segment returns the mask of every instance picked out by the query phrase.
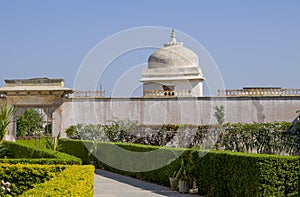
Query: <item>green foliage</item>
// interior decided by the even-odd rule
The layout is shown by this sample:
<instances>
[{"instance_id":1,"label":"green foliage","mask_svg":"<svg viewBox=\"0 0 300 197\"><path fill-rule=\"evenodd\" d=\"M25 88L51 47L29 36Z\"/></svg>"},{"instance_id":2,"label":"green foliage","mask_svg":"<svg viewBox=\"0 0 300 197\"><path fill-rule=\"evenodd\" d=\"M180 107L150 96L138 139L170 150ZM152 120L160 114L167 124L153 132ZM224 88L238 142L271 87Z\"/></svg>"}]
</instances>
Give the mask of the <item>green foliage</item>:
<instances>
[{"instance_id":1,"label":"green foliage","mask_svg":"<svg viewBox=\"0 0 300 197\"><path fill-rule=\"evenodd\" d=\"M80 139L80 135L79 137L77 129L75 125L72 125L66 129L65 128L65 132L69 138L74 139Z\"/></svg>"},{"instance_id":2,"label":"green foliage","mask_svg":"<svg viewBox=\"0 0 300 197\"><path fill-rule=\"evenodd\" d=\"M59 143L61 147L61 152L76 156L76 157L81 159L83 164L89 164L93 159L89 153L90 152L86 145L89 141L86 141L84 144L82 141L78 140L71 140L61 139L60 138Z\"/></svg>"},{"instance_id":3,"label":"green foliage","mask_svg":"<svg viewBox=\"0 0 300 197\"><path fill-rule=\"evenodd\" d=\"M223 105L219 106L221 107L216 106L214 107L215 111L214 116L216 118L219 125L223 125L224 121L225 113L225 109Z\"/></svg>"},{"instance_id":4,"label":"green foliage","mask_svg":"<svg viewBox=\"0 0 300 197\"><path fill-rule=\"evenodd\" d=\"M41 137L43 138L34 139L36 138L30 139L17 139L17 143L20 144L37 148L46 149L47 147L46 148L47 140L52 138L48 137Z\"/></svg>"},{"instance_id":5,"label":"green foliage","mask_svg":"<svg viewBox=\"0 0 300 197\"><path fill-rule=\"evenodd\" d=\"M111 121L111 125L99 125L101 124L95 125L89 124L85 125L81 124L77 124L76 126L73 125L66 129L65 131L68 137L72 139L94 140L103 141L109 141L118 142L123 140L127 137L128 137L130 132L136 130L137 124L134 122L122 120L113 120L115 121Z\"/></svg>"},{"instance_id":6,"label":"green foliage","mask_svg":"<svg viewBox=\"0 0 300 197\"><path fill-rule=\"evenodd\" d=\"M22 164L0 164L0 177L7 182L11 183L10 187L11 191L9 196L54 196L93 196L94 166L81 166L73 165L75 166L52 165L23 164Z\"/></svg>"},{"instance_id":7,"label":"green foliage","mask_svg":"<svg viewBox=\"0 0 300 197\"><path fill-rule=\"evenodd\" d=\"M56 151L59 151L61 147L60 146L58 143L58 142L60 138L60 131L56 138L52 139L50 138L46 138L46 148Z\"/></svg>"},{"instance_id":8,"label":"green foliage","mask_svg":"<svg viewBox=\"0 0 300 197\"><path fill-rule=\"evenodd\" d=\"M188 181L190 179L189 176L187 168L187 164L186 166L184 160L182 160L181 163L179 170L176 172L176 177L174 177L178 180Z\"/></svg>"},{"instance_id":9,"label":"green foliage","mask_svg":"<svg viewBox=\"0 0 300 197\"><path fill-rule=\"evenodd\" d=\"M16 108L13 106L12 106L8 108L8 105L6 101L1 108L0 113L0 143L2 143L2 141L5 135L8 131L7 127L11 122L13 118L14 113L16 112Z\"/></svg>"},{"instance_id":10,"label":"green foliage","mask_svg":"<svg viewBox=\"0 0 300 197\"><path fill-rule=\"evenodd\" d=\"M3 158L5 159L0 159L0 166L1 164L1 163L12 164L33 164L50 165L68 165L79 164L79 162L75 162L70 160L65 159L49 158Z\"/></svg>"},{"instance_id":11,"label":"green foliage","mask_svg":"<svg viewBox=\"0 0 300 197\"><path fill-rule=\"evenodd\" d=\"M176 161L177 165L171 164L170 163L175 159L177 155L181 155L184 151L182 149L174 150L175 149L157 147L153 146L132 144L122 143L115 143L97 142L97 149L95 152L96 159L93 155L88 156L89 150L95 143L91 141L87 141L71 140L61 139L60 142L62 149L61 151L75 156L81 158L84 164L88 164L92 161L96 161L96 164L98 168L104 169L130 176L138 178L143 180L148 181L159 184L169 186L168 177L172 175L174 171L178 170L180 163ZM130 170L126 172L114 168L108 165L107 162L112 163L119 163L123 166L133 170L140 166L148 167L154 163L148 162L141 158L133 156L128 156L123 154L118 151L118 147L129 151L136 152L150 152L155 150L159 150L159 155L163 155L165 159L169 161L169 164L160 169L149 172L130 172ZM163 159L158 156L154 154L153 160Z\"/></svg>"},{"instance_id":12,"label":"green foliage","mask_svg":"<svg viewBox=\"0 0 300 197\"><path fill-rule=\"evenodd\" d=\"M3 157L11 155L11 154L6 146L2 144L0 144L0 158L4 158Z\"/></svg>"},{"instance_id":13,"label":"green foliage","mask_svg":"<svg viewBox=\"0 0 300 197\"><path fill-rule=\"evenodd\" d=\"M34 187L34 185L42 183L48 180L53 177L58 173L62 171L65 167L63 166L50 166L44 165L30 164L32 165L26 164L1 164L0 167L0 176L4 181L9 182L11 183L11 187L10 187L12 196L16 196L20 194L25 191Z\"/></svg>"},{"instance_id":14,"label":"green foliage","mask_svg":"<svg viewBox=\"0 0 300 197\"><path fill-rule=\"evenodd\" d=\"M297 196L297 175L300 168L300 157L283 156L250 154L242 153L236 153L225 151L210 151L203 157L199 157L197 152L194 153L194 164L199 164L196 174L198 174L197 182L202 195L209 196L288 196Z\"/></svg>"},{"instance_id":15,"label":"green foliage","mask_svg":"<svg viewBox=\"0 0 300 197\"><path fill-rule=\"evenodd\" d=\"M121 141L128 136L129 136L130 132L134 131L137 127L138 126L136 122L134 122L127 120L122 120L118 119L112 121L112 125L108 126L104 126L104 130L106 135L109 139L111 141L115 142L119 142Z\"/></svg>"},{"instance_id":16,"label":"green foliage","mask_svg":"<svg viewBox=\"0 0 300 197\"><path fill-rule=\"evenodd\" d=\"M278 154L288 154L292 155L297 153L297 145L299 142L299 138L295 135L286 132L291 125L291 123L281 122L283 123L276 122L274 123L256 123L250 124L240 123L234 124L228 123L223 125L223 129L220 136L221 145L227 150L235 151L240 152L261 153Z\"/></svg>"},{"instance_id":17,"label":"green foliage","mask_svg":"<svg viewBox=\"0 0 300 197\"><path fill-rule=\"evenodd\" d=\"M200 147L205 149L228 150L240 152L257 153L265 153L285 155L295 155L299 153L298 149L299 139L297 135L286 131L288 131L292 124L288 122L260 123L254 123L250 124L244 123L238 123L234 124L228 123L221 125L205 125L201 126L189 125L164 125L160 126L156 125L151 125L137 126L132 123L119 123L118 124L102 126L104 125L80 125L72 126L68 129L72 130L72 136L80 136L84 139L92 140L133 143L162 146L183 147Z\"/></svg>"},{"instance_id":18,"label":"green foliage","mask_svg":"<svg viewBox=\"0 0 300 197\"><path fill-rule=\"evenodd\" d=\"M43 127L42 122L43 124L42 117L39 112L34 109L27 109L17 120L17 137L28 136L33 136L40 132L41 131Z\"/></svg>"},{"instance_id":19,"label":"green foliage","mask_svg":"<svg viewBox=\"0 0 300 197\"><path fill-rule=\"evenodd\" d=\"M146 152L158 149L166 153L163 155L168 155L173 152L173 156L180 155L177 159L170 157L169 162L164 167L154 170L146 172L137 172L123 171L115 169L103 162L109 158L113 161L118 162L122 162L122 165L137 165L135 163L141 163L139 158L129 158L135 162L131 162L124 159L118 152L114 150L115 145L111 143L102 143L98 142L97 150L100 154L97 155L97 167L137 178L154 183L169 186L168 178L172 176L181 166L181 162L184 161L184 169L190 180L195 180L199 188L201 194L207 196L297 196L297 174L300 168L300 157L292 156L283 156L260 154L239 153L228 151L209 151L193 149L177 149L131 144L117 143L118 147L135 152ZM62 147L62 151L79 157L88 164L91 158L87 158L88 152L88 148L93 143L89 141L69 140L59 140ZM149 165L144 162L143 165Z\"/></svg>"},{"instance_id":20,"label":"green foliage","mask_svg":"<svg viewBox=\"0 0 300 197\"><path fill-rule=\"evenodd\" d=\"M41 163L50 164L54 163L69 164L81 164L81 160L71 155L70 155L52 150L48 149L42 149L22 144L20 144L17 142L11 142L5 141L4 144L9 150L11 153L13 158L14 158L12 162L16 161L15 159L25 159L22 163L26 161L29 161L29 163L36 163L34 162ZM0 160L0 162L8 162L6 161L11 159L3 159L5 160ZM47 162L46 158L49 158L49 161Z\"/></svg>"},{"instance_id":21,"label":"green foliage","mask_svg":"<svg viewBox=\"0 0 300 197\"><path fill-rule=\"evenodd\" d=\"M21 196L38 196L42 194L45 196L93 196L94 169L94 166L68 166L59 174L50 180L44 183L37 185L33 188L23 193Z\"/></svg>"}]
</instances>

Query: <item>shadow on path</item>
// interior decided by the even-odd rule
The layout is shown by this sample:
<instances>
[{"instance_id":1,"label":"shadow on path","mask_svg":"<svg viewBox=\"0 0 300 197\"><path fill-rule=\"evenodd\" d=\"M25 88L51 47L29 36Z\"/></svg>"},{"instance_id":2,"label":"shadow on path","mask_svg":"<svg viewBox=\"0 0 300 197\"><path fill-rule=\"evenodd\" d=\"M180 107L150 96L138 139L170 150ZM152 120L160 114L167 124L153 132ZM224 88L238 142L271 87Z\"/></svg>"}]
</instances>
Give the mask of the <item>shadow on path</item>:
<instances>
[{"instance_id":1,"label":"shadow on path","mask_svg":"<svg viewBox=\"0 0 300 197\"><path fill-rule=\"evenodd\" d=\"M103 170L97 169L95 170L95 174L96 174L109 179L112 179L121 183L129 185L139 189L149 191L149 192L158 194L159 196L163 196L182 197L189 197L187 196L195 197L198 195L194 194L182 194L178 192L174 191L171 191L170 188L154 184L143 181L133 178L118 174ZM128 186L128 189L133 188ZM96 191L95 194L97 196Z\"/></svg>"}]
</instances>

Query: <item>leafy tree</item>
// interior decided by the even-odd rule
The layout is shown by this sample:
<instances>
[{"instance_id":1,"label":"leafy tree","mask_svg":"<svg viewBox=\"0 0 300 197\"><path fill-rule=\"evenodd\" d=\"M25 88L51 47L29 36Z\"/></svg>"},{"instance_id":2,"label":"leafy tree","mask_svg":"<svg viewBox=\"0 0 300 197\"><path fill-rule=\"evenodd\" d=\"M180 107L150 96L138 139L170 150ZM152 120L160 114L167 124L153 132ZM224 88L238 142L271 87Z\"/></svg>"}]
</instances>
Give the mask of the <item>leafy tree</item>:
<instances>
[{"instance_id":1,"label":"leafy tree","mask_svg":"<svg viewBox=\"0 0 300 197\"><path fill-rule=\"evenodd\" d=\"M219 106L221 107L216 106L214 107L215 111L214 116L216 118L219 125L223 125L224 121L225 113L225 109L223 105Z\"/></svg>"},{"instance_id":2,"label":"leafy tree","mask_svg":"<svg viewBox=\"0 0 300 197\"><path fill-rule=\"evenodd\" d=\"M24 114L20 116L17 120L17 136L34 136L36 132L38 132L43 128L42 126L43 124L42 117L38 111L34 109L27 109L24 113Z\"/></svg>"},{"instance_id":3,"label":"leafy tree","mask_svg":"<svg viewBox=\"0 0 300 197\"><path fill-rule=\"evenodd\" d=\"M1 108L0 115L0 144L1 144L4 137L7 132L9 132L8 130L8 126L11 122L13 120L13 116L16 111L16 108L13 106L12 105L9 109L6 101Z\"/></svg>"}]
</instances>

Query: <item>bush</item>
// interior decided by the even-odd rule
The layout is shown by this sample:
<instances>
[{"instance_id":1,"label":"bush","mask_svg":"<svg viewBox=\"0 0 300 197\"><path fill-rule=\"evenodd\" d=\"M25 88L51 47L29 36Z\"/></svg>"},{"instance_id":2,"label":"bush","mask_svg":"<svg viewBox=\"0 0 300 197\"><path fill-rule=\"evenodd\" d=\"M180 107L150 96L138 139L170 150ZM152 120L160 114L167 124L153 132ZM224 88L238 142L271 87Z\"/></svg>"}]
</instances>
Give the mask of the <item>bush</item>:
<instances>
[{"instance_id":1,"label":"bush","mask_svg":"<svg viewBox=\"0 0 300 197\"><path fill-rule=\"evenodd\" d=\"M219 125L206 125L202 126L188 125L141 125L137 126L136 124L124 121L116 121L111 125L79 125L68 127L69 137L74 139L93 140L131 143L152 145L188 148L200 146L205 149L228 150L240 152L257 153L261 154L266 153L270 154L291 155L297 155L300 151L298 146L299 142L298 134L287 132L293 123L285 122L263 123L252 123L254 124L238 123L234 124L228 123L221 126Z\"/></svg>"},{"instance_id":2,"label":"bush","mask_svg":"<svg viewBox=\"0 0 300 197\"><path fill-rule=\"evenodd\" d=\"M260 154L239 153L227 151L210 151L191 149L183 149L165 148L132 144L116 143L116 144L74 140L59 140L63 151L69 154L73 154L81 158L85 162L89 162L92 156L88 157L86 153L89 153L90 148L94 146L94 152L100 160L96 160L98 167L158 184L169 186L168 178L179 168L182 161L186 164L191 179L196 180L200 193L209 196L297 196L297 174L300 168L300 157L292 156L283 156ZM165 166L148 172L131 172L138 165L150 165L137 156L133 156L126 158L115 149L116 145L127 150L134 152L147 152L159 149L163 153L156 158L149 158L155 161L164 159L169 161ZM105 161L119 162L123 168L128 167L126 171L114 168Z\"/></svg>"},{"instance_id":3,"label":"bush","mask_svg":"<svg viewBox=\"0 0 300 197\"><path fill-rule=\"evenodd\" d=\"M53 139L49 137L29 137L28 135L27 139L18 138L17 141L18 144L22 144L24 145L33 147L38 148L44 149L48 148L46 146L47 139Z\"/></svg>"},{"instance_id":4,"label":"bush","mask_svg":"<svg viewBox=\"0 0 300 197\"><path fill-rule=\"evenodd\" d=\"M13 159L0 159L0 163L3 162L10 163L14 163L18 161L22 163L24 163L28 161L29 163L50 164L81 164L81 159L74 157L74 156L59 152L48 149L41 149L30 146L12 142L5 141L4 144L9 150L12 155ZM46 159L48 158L49 160Z\"/></svg>"},{"instance_id":5,"label":"bush","mask_svg":"<svg viewBox=\"0 0 300 197\"><path fill-rule=\"evenodd\" d=\"M204 157L199 157L199 152L192 153L193 159L193 166L196 166L197 171L193 172L196 174L199 189L202 195L211 196L297 196L297 192L298 172L300 168L300 157L290 156L262 155L242 153L236 153L225 151L212 151L207 153Z\"/></svg>"},{"instance_id":6,"label":"bush","mask_svg":"<svg viewBox=\"0 0 300 197\"><path fill-rule=\"evenodd\" d=\"M132 144L116 143L105 143L88 141L70 140L62 139L58 142L61 144L62 150L60 150L64 152L75 156L81 158L84 164L88 164L92 161L95 161L98 168L104 169L129 176L131 176L143 180L163 185L169 186L168 177L172 175L175 170L179 167L180 163L176 162L171 162L174 160L180 155L184 152L184 149L177 149L157 147L153 146ZM144 160L144 159L134 155L125 155L119 151L118 147L129 151L136 152L150 152L155 150L159 150L158 155L149 155L148 160ZM156 168L155 163L146 161L150 160L155 161L165 160L169 164L162 168L148 172L130 172L133 170L143 168ZM111 163L124 168L128 170L125 171L111 167ZM89 156L90 149L93 149L96 156L96 158L91 153ZM181 157L184 157L184 153ZM100 160L96 159L101 158Z\"/></svg>"},{"instance_id":7,"label":"bush","mask_svg":"<svg viewBox=\"0 0 300 197\"><path fill-rule=\"evenodd\" d=\"M298 136L286 132L291 125L291 123L282 122L282 123L277 122L273 123L261 123L247 124L243 123L231 124L229 123L224 125L224 129L222 130L222 134L220 138L222 146L227 150L235 151L240 152L261 153L276 154L287 154L292 155L297 154L297 145L299 142Z\"/></svg>"},{"instance_id":8,"label":"bush","mask_svg":"<svg viewBox=\"0 0 300 197\"><path fill-rule=\"evenodd\" d=\"M39 184L44 182L48 180L53 177L60 172L66 167L62 166L57 166L39 165L35 164L31 165L27 164L16 164L12 165L8 164L1 164L0 167L0 179L5 181L11 183L10 190L11 188L11 192L10 194L14 196L18 195L27 190L33 188L35 184Z\"/></svg>"},{"instance_id":9,"label":"bush","mask_svg":"<svg viewBox=\"0 0 300 197\"><path fill-rule=\"evenodd\" d=\"M37 185L33 188L23 193L21 196L40 196L42 193L44 197L45 196L93 196L94 171L94 166L69 166L64 169L65 170L50 180L44 183Z\"/></svg>"}]
</instances>

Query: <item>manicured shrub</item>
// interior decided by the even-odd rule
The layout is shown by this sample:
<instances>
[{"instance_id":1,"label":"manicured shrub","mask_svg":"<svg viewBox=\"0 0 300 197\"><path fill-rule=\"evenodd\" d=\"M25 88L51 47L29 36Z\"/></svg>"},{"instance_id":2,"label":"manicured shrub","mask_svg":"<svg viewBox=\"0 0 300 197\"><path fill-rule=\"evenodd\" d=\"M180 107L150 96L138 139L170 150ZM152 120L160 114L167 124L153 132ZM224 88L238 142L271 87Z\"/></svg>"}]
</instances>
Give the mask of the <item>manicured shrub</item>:
<instances>
[{"instance_id":1,"label":"manicured shrub","mask_svg":"<svg viewBox=\"0 0 300 197\"><path fill-rule=\"evenodd\" d=\"M3 158L5 159L0 159L0 166L1 164L1 163L12 164L35 164L52 165L75 165L73 164L78 165L82 162L78 161L76 161L67 159L49 158L43 158L39 159L35 158Z\"/></svg>"},{"instance_id":2,"label":"manicured shrub","mask_svg":"<svg viewBox=\"0 0 300 197\"><path fill-rule=\"evenodd\" d=\"M21 196L40 196L42 193L42 196L84 196L89 197L93 196L94 171L94 167L90 165L91 166L77 166L68 166L59 174L50 180L38 185L35 185L35 187L23 193Z\"/></svg>"},{"instance_id":3,"label":"manicured shrub","mask_svg":"<svg viewBox=\"0 0 300 197\"><path fill-rule=\"evenodd\" d=\"M300 158L292 156L282 156L258 154L237 153L225 151L210 151L203 157L198 157L199 151L192 153L193 157L192 161L194 166L198 167L194 172L198 178L197 178L199 189L202 195L211 196L297 196L297 175L300 168Z\"/></svg>"},{"instance_id":4,"label":"manicured shrub","mask_svg":"<svg viewBox=\"0 0 300 197\"><path fill-rule=\"evenodd\" d=\"M29 163L35 163L35 161L40 164L81 164L81 159L75 157L64 153L55 151L48 149L44 149L36 148L31 146L20 144L16 142L11 142L5 141L4 144L9 150L12 155L13 158L11 162L7 161L11 159L1 159L0 162L2 162L15 163L16 159L25 159L20 163L25 163L25 161L29 161ZM47 163L46 158L50 158L48 162Z\"/></svg>"},{"instance_id":5,"label":"manicured shrub","mask_svg":"<svg viewBox=\"0 0 300 197\"><path fill-rule=\"evenodd\" d=\"M50 139L50 137L29 137L26 139L22 139L18 138L17 141L18 144L22 144L27 146L31 146L32 147L45 149L47 148L46 145L47 139Z\"/></svg>"},{"instance_id":6,"label":"manicured shrub","mask_svg":"<svg viewBox=\"0 0 300 197\"><path fill-rule=\"evenodd\" d=\"M10 190L11 188L11 190L10 194L14 196L18 195L27 190L33 188L35 184L39 184L44 182L55 176L55 175L59 173L64 169L65 169L65 166L56 166L54 165L50 166L46 165L28 164L13 164L15 165L7 164L1 164L0 167L0 180L3 180L7 182L11 183Z\"/></svg>"},{"instance_id":7,"label":"manicured shrub","mask_svg":"<svg viewBox=\"0 0 300 197\"><path fill-rule=\"evenodd\" d=\"M185 149L179 149L165 148L154 146L133 144L121 143L105 143L89 141L72 140L62 139L58 142L61 144L62 150L60 150L64 152L75 156L81 158L84 164L88 164L91 161L95 161L98 168L104 169L130 176L138 178L142 180L148 181L159 184L169 186L168 177L172 175L175 170L177 169L180 164L179 162L173 162L178 156L183 157L183 153ZM149 158L145 159L138 154L128 155L120 151L120 149L127 150L131 152L149 152L157 150L156 154L149 154ZM156 167L161 160L164 160L167 165L164 165L161 169ZM136 172L137 168L141 171L143 169L157 169L148 172ZM118 166L123 167L126 171L115 168L110 165L111 164ZM94 150L92 155L91 153L89 156L90 150ZM158 162L151 162L156 161Z\"/></svg>"},{"instance_id":8,"label":"manicured shrub","mask_svg":"<svg viewBox=\"0 0 300 197\"><path fill-rule=\"evenodd\" d=\"M84 162L88 162L96 158L86 156L92 150L99 160L95 159L98 167L158 184L169 186L168 178L179 168L182 160L186 163L191 180L196 180L200 193L207 196L297 196L297 183L298 181L297 174L300 168L300 157L294 156L284 156L260 154L254 154L215 150L211 151L192 149L187 149L165 148L133 144L121 143L105 143L88 141L70 140L59 140L63 151L69 154L73 154L81 158ZM156 150L162 151L157 158L149 156L151 161L159 161L164 159L167 161L165 166L150 171L134 172L139 166L150 167L152 162L148 163L138 156L138 154L129 155L125 155L118 151L116 147L120 147L133 152L150 152ZM109 164L118 164L119 161L121 168L117 168Z\"/></svg>"},{"instance_id":9,"label":"manicured shrub","mask_svg":"<svg viewBox=\"0 0 300 197\"><path fill-rule=\"evenodd\" d=\"M85 141L83 144L83 141L77 140L73 140L61 139L60 138L59 143L61 146L61 152L63 152L77 157L81 159L83 164L89 164L93 159L93 158L90 153L90 152L85 145L86 144L91 143L92 145L92 141Z\"/></svg>"}]
</instances>

